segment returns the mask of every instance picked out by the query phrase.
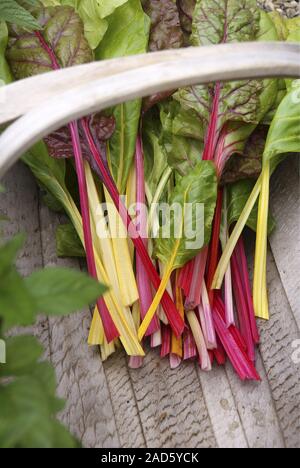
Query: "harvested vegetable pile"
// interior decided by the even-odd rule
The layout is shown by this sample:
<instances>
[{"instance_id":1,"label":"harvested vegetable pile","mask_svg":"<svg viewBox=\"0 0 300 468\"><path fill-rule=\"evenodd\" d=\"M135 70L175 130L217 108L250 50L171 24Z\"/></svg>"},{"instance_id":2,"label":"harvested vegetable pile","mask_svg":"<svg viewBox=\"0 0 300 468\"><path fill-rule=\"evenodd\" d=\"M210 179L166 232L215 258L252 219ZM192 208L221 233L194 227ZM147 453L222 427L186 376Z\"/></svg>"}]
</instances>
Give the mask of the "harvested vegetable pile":
<instances>
[{"instance_id":1,"label":"harvested vegetable pile","mask_svg":"<svg viewBox=\"0 0 300 468\"><path fill-rule=\"evenodd\" d=\"M31 149L23 158L32 171L45 194L44 199L50 208L68 214L71 223L59 226L57 233L57 249L60 256L85 256L90 276L109 286L109 290L97 301L88 341L90 345L100 345L102 359L107 359L121 344L130 358L130 365L135 368L142 365L147 343L153 348L160 347L161 356L169 358L171 367L176 368L183 360L196 359L203 370L211 371L214 361L222 366L228 358L241 379L260 380L255 365L255 348L260 341L255 317L269 319L266 272L267 236L276 226L268 208L270 175L287 154L299 152L300 81L273 79L253 80L193 86L155 95L143 100L135 100L82 119L56 131ZM0 11L0 16L8 22L0 24L0 78L6 82L89 62L172 48L249 41L300 41L300 18L285 19L276 11L268 13L258 8L255 0L102 0L45 0L39 1L17 2L14 18ZM253 289L252 293L243 239L245 225L256 232L257 239Z\"/></svg>"}]
</instances>

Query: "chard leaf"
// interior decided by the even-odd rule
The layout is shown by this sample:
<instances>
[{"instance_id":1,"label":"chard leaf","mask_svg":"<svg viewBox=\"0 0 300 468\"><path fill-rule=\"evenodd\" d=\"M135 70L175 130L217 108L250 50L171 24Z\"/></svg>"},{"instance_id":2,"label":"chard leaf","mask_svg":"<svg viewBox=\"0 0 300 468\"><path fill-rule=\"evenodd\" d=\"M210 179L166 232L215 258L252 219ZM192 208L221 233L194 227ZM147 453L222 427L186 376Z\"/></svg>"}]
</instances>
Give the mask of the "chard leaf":
<instances>
[{"instance_id":1,"label":"chard leaf","mask_svg":"<svg viewBox=\"0 0 300 468\"><path fill-rule=\"evenodd\" d=\"M222 84L194 86L179 90L173 97L188 111L192 111L196 113L204 129L205 135L205 140L210 142L204 152L208 151L212 154L205 154L205 159L215 159L220 174L231 154L242 152L246 140L272 105L275 99L277 91L277 80L246 80ZM217 0L213 2L206 0L199 0L196 4L193 21L191 41L193 45L201 45L260 40L277 40L277 34L274 26L268 15L258 11L255 0L246 0L242 1L234 0Z\"/></svg>"},{"instance_id":2,"label":"chard leaf","mask_svg":"<svg viewBox=\"0 0 300 468\"><path fill-rule=\"evenodd\" d=\"M237 222L252 191L255 183L254 181L247 179L243 180L239 180L234 183L227 186L228 200L228 225L231 226ZM258 201L254 207L247 221L247 226L255 232L257 228L258 210ZM270 234L274 230L275 226L275 221L273 217L269 214L269 224L268 229Z\"/></svg>"},{"instance_id":3,"label":"chard leaf","mask_svg":"<svg viewBox=\"0 0 300 468\"><path fill-rule=\"evenodd\" d=\"M178 10L176 4L171 0L142 0L142 4L145 12L151 19L151 27L149 45L149 51L155 51L178 48L182 47L183 43L183 36L180 24Z\"/></svg>"},{"instance_id":4,"label":"chard leaf","mask_svg":"<svg viewBox=\"0 0 300 468\"><path fill-rule=\"evenodd\" d=\"M171 133L175 135L199 140L202 141L204 140L204 133L203 128L201 124L201 120L198 116L196 112L191 109L187 110L182 107L177 101L172 100L168 102L162 103L160 105L160 117L162 126L164 131Z\"/></svg>"},{"instance_id":5,"label":"chard leaf","mask_svg":"<svg viewBox=\"0 0 300 468\"><path fill-rule=\"evenodd\" d=\"M91 48L96 49L107 31L108 25L106 18L113 13L115 9L127 2L129 0L61 0L61 5L68 5L73 7L79 15L83 22L85 35Z\"/></svg>"},{"instance_id":6,"label":"chard leaf","mask_svg":"<svg viewBox=\"0 0 300 468\"><path fill-rule=\"evenodd\" d=\"M248 41L256 37L259 27L259 18L260 14L255 0L216 0L212 2L211 0L197 0L193 18L192 35L191 39L193 45L210 45L215 44Z\"/></svg>"},{"instance_id":7,"label":"chard leaf","mask_svg":"<svg viewBox=\"0 0 300 468\"><path fill-rule=\"evenodd\" d=\"M277 81L277 91L275 100L273 104L263 118L261 122L262 124L270 126L270 125L281 102L286 95L287 91L286 83L284 79L280 79L278 80Z\"/></svg>"},{"instance_id":8,"label":"chard leaf","mask_svg":"<svg viewBox=\"0 0 300 468\"><path fill-rule=\"evenodd\" d=\"M37 20L33 17L29 11L28 11L15 0L1 0L0 7L0 21L5 21L21 27L27 30L37 30L41 29L41 26Z\"/></svg>"},{"instance_id":9,"label":"chard leaf","mask_svg":"<svg viewBox=\"0 0 300 468\"><path fill-rule=\"evenodd\" d=\"M56 248L58 257L85 257L85 252L81 242L75 229L72 224L65 224L63 225L59 225L56 231Z\"/></svg>"},{"instance_id":10,"label":"chard leaf","mask_svg":"<svg viewBox=\"0 0 300 468\"><path fill-rule=\"evenodd\" d=\"M40 184L44 187L64 206L67 196L67 189L65 184L66 166L64 159L57 160L50 157L48 153L46 145L42 142L40 142L35 145L24 155L22 159L29 167Z\"/></svg>"},{"instance_id":11,"label":"chard leaf","mask_svg":"<svg viewBox=\"0 0 300 468\"><path fill-rule=\"evenodd\" d=\"M184 176L188 174L197 164L201 158L203 150L203 146L202 142L194 139L177 136L171 133L164 132L162 136L162 142L164 146L167 156L168 165L177 171L179 175Z\"/></svg>"},{"instance_id":12,"label":"chard leaf","mask_svg":"<svg viewBox=\"0 0 300 468\"><path fill-rule=\"evenodd\" d=\"M108 19L109 27L99 47L96 52L96 59L101 60L144 53L147 51L149 37L150 21L148 17L143 11L139 0L129 0L127 3L117 9ZM134 157L136 140L139 124L141 109L141 100L137 100L116 106L112 111L116 124L116 129L109 143L109 161L112 173L120 193L125 193L128 176Z\"/></svg>"},{"instance_id":13,"label":"chard leaf","mask_svg":"<svg viewBox=\"0 0 300 468\"><path fill-rule=\"evenodd\" d=\"M202 160L189 174L181 178L180 182L176 185L169 198L169 206L176 204L181 208L183 215L180 223L175 217L172 210L168 219L170 226L170 238L165 237L165 228L162 226L155 244L155 251L156 255L163 264L169 265L172 260L172 269L180 268L197 255L200 249L209 242L216 203L217 193L217 180L214 164ZM204 227L202 224L201 213L196 210L198 204L204 204ZM200 221L200 231L203 227L203 240L196 237L201 233L196 227ZM190 204L190 208L188 209L186 204ZM188 237L187 232L190 234Z\"/></svg>"},{"instance_id":14,"label":"chard leaf","mask_svg":"<svg viewBox=\"0 0 300 468\"><path fill-rule=\"evenodd\" d=\"M68 126L66 126L61 128L44 138L50 157L57 159L70 159L74 157L74 151L70 135L70 131ZM87 118L91 132L93 135L101 152L105 156L106 154L106 141L110 139L115 130L115 120L113 116L109 116L99 113L100 114L95 114ZM79 132L81 139L81 146L83 157L93 165L93 159L81 125L79 122Z\"/></svg>"},{"instance_id":15,"label":"chard leaf","mask_svg":"<svg viewBox=\"0 0 300 468\"><path fill-rule=\"evenodd\" d=\"M189 43L189 39L192 32L192 25L193 15L196 3L196 0L177 0L177 5L179 12L181 26L184 33L186 42L187 44Z\"/></svg>"},{"instance_id":16,"label":"chard leaf","mask_svg":"<svg viewBox=\"0 0 300 468\"><path fill-rule=\"evenodd\" d=\"M262 157L265 145L267 133L267 129L263 126L258 126L246 142L243 154L233 155L228 162L223 173L221 181L225 184L232 183L242 179L257 179L261 173L262 167Z\"/></svg>"},{"instance_id":17,"label":"chard leaf","mask_svg":"<svg viewBox=\"0 0 300 468\"><path fill-rule=\"evenodd\" d=\"M0 21L0 86L2 86L11 82L12 78L10 70L7 62L5 56L8 40L8 31L7 27L5 23Z\"/></svg>"},{"instance_id":18,"label":"chard leaf","mask_svg":"<svg viewBox=\"0 0 300 468\"><path fill-rule=\"evenodd\" d=\"M269 130L263 158L264 162L269 161L271 162L271 169L274 170L277 165L281 160L281 155L287 153L299 153L300 151L300 99L300 80L294 80L291 85L291 88L283 99L278 108Z\"/></svg>"},{"instance_id":19,"label":"chard leaf","mask_svg":"<svg viewBox=\"0 0 300 468\"><path fill-rule=\"evenodd\" d=\"M168 168L167 156L161 143L160 140L161 129L159 125L159 120L156 114L149 113L146 118L143 119L143 139L145 179L148 187L152 195L154 195L164 171Z\"/></svg>"},{"instance_id":20,"label":"chard leaf","mask_svg":"<svg viewBox=\"0 0 300 468\"><path fill-rule=\"evenodd\" d=\"M149 50L154 52L155 51L179 48L183 46L183 35L180 23L178 10L176 4L173 0L143 0L142 3L145 13L151 18L151 26L149 44ZM143 109L145 112L153 106L173 94L173 90L164 92L157 93L143 100Z\"/></svg>"},{"instance_id":21,"label":"chard leaf","mask_svg":"<svg viewBox=\"0 0 300 468\"><path fill-rule=\"evenodd\" d=\"M62 7L44 8L37 10L36 16L39 23L43 29L42 33L43 37L54 53L60 67L68 67L89 62L93 60L93 54L84 36L83 27L80 18L72 8L67 6ZM50 71L54 68L48 53L42 46L37 36L33 33L24 34L24 30L13 25L10 29L9 39L9 43L7 51L7 60L16 79L22 79L34 75Z\"/></svg>"},{"instance_id":22,"label":"chard leaf","mask_svg":"<svg viewBox=\"0 0 300 468\"><path fill-rule=\"evenodd\" d=\"M104 293L106 288L85 274L78 271L61 268L48 268L34 273L29 277L25 279L25 283L36 303L39 311L46 314L57 315L65 315L80 309L88 303L95 301Z\"/></svg>"},{"instance_id":23,"label":"chard leaf","mask_svg":"<svg viewBox=\"0 0 300 468\"><path fill-rule=\"evenodd\" d=\"M278 40L282 41L286 41L289 31L287 25L286 18L282 16L279 12L275 10L276 11L269 12L268 15L271 19L276 29L278 37Z\"/></svg>"}]
</instances>

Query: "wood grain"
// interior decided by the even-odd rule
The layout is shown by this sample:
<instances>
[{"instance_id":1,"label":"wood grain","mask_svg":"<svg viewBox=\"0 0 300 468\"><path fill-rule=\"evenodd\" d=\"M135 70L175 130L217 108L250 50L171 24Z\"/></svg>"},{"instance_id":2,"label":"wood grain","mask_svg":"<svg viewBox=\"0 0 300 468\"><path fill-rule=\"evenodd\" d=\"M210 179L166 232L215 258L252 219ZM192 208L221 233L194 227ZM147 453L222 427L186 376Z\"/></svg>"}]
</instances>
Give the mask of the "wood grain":
<instances>
[{"instance_id":1,"label":"wood grain","mask_svg":"<svg viewBox=\"0 0 300 468\"><path fill-rule=\"evenodd\" d=\"M133 447L140 448L146 447L146 442L144 432L136 400L136 396L133 387L127 363L127 359L123 351L118 351L106 361L103 364L110 393L120 441L120 445L124 448L129 448Z\"/></svg>"},{"instance_id":2,"label":"wood grain","mask_svg":"<svg viewBox=\"0 0 300 468\"><path fill-rule=\"evenodd\" d=\"M299 298L300 284L300 275L294 273L300 271L300 160L299 155L291 155L281 165L274 175L272 180L271 201L271 210L275 217L277 224L277 228L270 237L270 241L271 247L280 276L283 285L289 302L299 329L300 331L300 302Z\"/></svg>"},{"instance_id":3,"label":"wood grain","mask_svg":"<svg viewBox=\"0 0 300 468\"><path fill-rule=\"evenodd\" d=\"M147 353L142 369L131 370L132 380L146 441L147 447L161 447L168 448L181 447L212 447L216 445L213 430L193 363L184 363L177 369L171 371L168 359L161 360L157 351L152 350Z\"/></svg>"}]
</instances>

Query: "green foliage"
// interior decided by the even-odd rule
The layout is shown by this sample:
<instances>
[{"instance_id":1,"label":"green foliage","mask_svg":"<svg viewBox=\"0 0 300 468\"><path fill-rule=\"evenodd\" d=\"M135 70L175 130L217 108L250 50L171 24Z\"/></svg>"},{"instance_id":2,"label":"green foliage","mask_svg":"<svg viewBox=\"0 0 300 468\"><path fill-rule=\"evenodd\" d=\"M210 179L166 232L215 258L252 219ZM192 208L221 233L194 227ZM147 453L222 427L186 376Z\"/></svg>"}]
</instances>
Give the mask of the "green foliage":
<instances>
[{"instance_id":1,"label":"green foliage","mask_svg":"<svg viewBox=\"0 0 300 468\"><path fill-rule=\"evenodd\" d=\"M57 255L60 257L85 257L85 253L84 249L75 229L71 223L67 224L59 225L56 231L56 245Z\"/></svg>"},{"instance_id":2,"label":"green foliage","mask_svg":"<svg viewBox=\"0 0 300 468\"><path fill-rule=\"evenodd\" d=\"M6 363L0 363L0 448L75 448L79 444L55 418L57 413L63 409L65 403L55 397L56 383L54 370L48 362L40 362L43 354L43 348L37 339L29 335L8 337L2 333L12 327L32 325L35 321L38 313L42 312L51 315L66 315L81 308L94 301L103 293L105 288L83 273L61 268L48 268L34 273L26 278L22 278L15 265L17 255L24 242L24 236L18 236L0 247L0 334L2 350L4 341L6 345Z\"/></svg>"},{"instance_id":3,"label":"green foliage","mask_svg":"<svg viewBox=\"0 0 300 468\"><path fill-rule=\"evenodd\" d=\"M74 10L74 9L68 6L61 7L49 8L42 10L37 10L36 14L38 20L43 26L42 34L44 39L54 52L58 62L59 67L67 67L81 64L89 62L93 60L93 55L87 41L84 36L83 26L80 18ZM53 65L48 53L42 46L39 39L34 33L24 34L23 28L10 27L9 42L6 55L13 74L16 79L21 79L53 70Z\"/></svg>"},{"instance_id":4,"label":"green foliage","mask_svg":"<svg viewBox=\"0 0 300 468\"><path fill-rule=\"evenodd\" d=\"M210 238L217 197L217 180L215 168L211 162L201 161L198 165L179 181L171 193L168 201L171 211L169 219L170 233L165 237L165 226L160 227L159 236L155 243L155 252L157 256L164 265L169 265L175 251L176 257L172 262L173 269L182 267L191 259L196 256L200 249L209 242ZM200 233L203 227L203 239L201 239L201 244L196 248L197 238ZM180 207L181 219L174 214L178 214L176 206ZM200 204L204 204L204 212L198 209ZM190 239L186 234L189 233Z\"/></svg>"},{"instance_id":5,"label":"green foliage","mask_svg":"<svg viewBox=\"0 0 300 468\"><path fill-rule=\"evenodd\" d=\"M0 5L0 21L4 21L10 23L12 23L28 30L38 30L42 28L37 21L31 13L24 7L33 6L37 5L39 1L31 0L16 1L14 0L1 0Z\"/></svg>"},{"instance_id":6,"label":"green foliage","mask_svg":"<svg viewBox=\"0 0 300 468\"><path fill-rule=\"evenodd\" d=\"M107 30L109 25L108 17L119 7L129 0L61 0L61 5L69 5L76 9L84 25L85 35L92 49L96 49L101 41Z\"/></svg>"}]
</instances>

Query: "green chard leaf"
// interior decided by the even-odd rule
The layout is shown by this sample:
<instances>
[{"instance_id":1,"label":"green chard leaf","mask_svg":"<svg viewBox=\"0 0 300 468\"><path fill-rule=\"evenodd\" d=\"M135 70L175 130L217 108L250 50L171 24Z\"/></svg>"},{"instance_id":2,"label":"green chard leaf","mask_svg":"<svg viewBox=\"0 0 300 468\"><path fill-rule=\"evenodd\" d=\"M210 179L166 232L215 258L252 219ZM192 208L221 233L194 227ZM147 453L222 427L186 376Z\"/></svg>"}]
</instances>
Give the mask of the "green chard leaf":
<instances>
[{"instance_id":1,"label":"green chard leaf","mask_svg":"<svg viewBox=\"0 0 300 468\"><path fill-rule=\"evenodd\" d=\"M228 200L228 225L231 226L237 222L252 192L253 188L255 184L255 181L248 179L239 180L227 186ZM247 221L247 226L256 233L257 226L258 212L258 201L254 207ZM271 214L269 217L269 226L268 224L269 235L275 228L275 221Z\"/></svg>"},{"instance_id":2,"label":"green chard leaf","mask_svg":"<svg viewBox=\"0 0 300 468\"><path fill-rule=\"evenodd\" d=\"M41 29L41 26L31 13L27 10L19 3L23 2L18 2L14 0L1 0L0 5L0 21L5 21L21 27L27 30L37 30ZM24 1L25 6L28 6L28 1L27 3Z\"/></svg>"},{"instance_id":3,"label":"green chard leaf","mask_svg":"<svg viewBox=\"0 0 300 468\"><path fill-rule=\"evenodd\" d=\"M81 242L75 229L73 225L69 223L70 224L59 225L56 231L56 248L58 257L80 257L85 258L85 252Z\"/></svg>"},{"instance_id":4,"label":"green chard leaf","mask_svg":"<svg viewBox=\"0 0 300 468\"><path fill-rule=\"evenodd\" d=\"M127 3L117 9L108 19L109 27L99 47L96 52L96 59L101 60L144 53L147 51L149 38L150 22L148 16L144 13L139 0L129 0ZM116 129L109 143L109 153L108 157L112 173L120 193L124 194L130 169L134 158L136 141L139 125L142 100L135 100L115 107L112 112L116 123Z\"/></svg>"},{"instance_id":5,"label":"green chard leaf","mask_svg":"<svg viewBox=\"0 0 300 468\"><path fill-rule=\"evenodd\" d=\"M271 170L274 170L282 158L283 154L300 152L300 80L295 80L291 83L291 87L287 94L283 99L278 108L269 130L263 157L263 161L271 161Z\"/></svg>"},{"instance_id":6,"label":"green chard leaf","mask_svg":"<svg viewBox=\"0 0 300 468\"><path fill-rule=\"evenodd\" d=\"M159 232L159 236L155 243L155 254L164 265L170 265L171 258L175 255L172 261L172 268L174 269L182 267L190 260L195 257L201 248L209 243L217 196L217 181L215 168L212 162L202 161L184 177L183 176L170 195L168 202L170 206L171 210L170 216L167 221L170 228L165 231L166 226L162 226ZM172 206L180 208L183 214L180 222L176 219L172 210ZM204 204L204 218L202 219L203 211L197 209L200 204ZM203 236L200 235L203 228Z\"/></svg>"},{"instance_id":7,"label":"green chard leaf","mask_svg":"<svg viewBox=\"0 0 300 468\"><path fill-rule=\"evenodd\" d=\"M233 155L227 163L221 180L223 184L233 183L242 179L252 179L256 180L260 175L262 168L262 158L265 146L267 134L267 127L263 126L258 126L247 140L243 154L239 154Z\"/></svg>"},{"instance_id":8,"label":"green chard leaf","mask_svg":"<svg viewBox=\"0 0 300 468\"><path fill-rule=\"evenodd\" d=\"M196 3L196 0L178 0L177 3L179 14L180 19L181 27L184 33L186 46L187 45L189 45L190 37L190 36L192 32L192 25L193 15Z\"/></svg>"},{"instance_id":9,"label":"green chard leaf","mask_svg":"<svg viewBox=\"0 0 300 468\"><path fill-rule=\"evenodd\" d=\"M37 20L43 29L42 34L44 39L54 52L59 66L63 68L81 64L89 62L93 60L93 54L84 36L82 24L80 18L76 13L73 8L66 6L61 7L41 8L36 11ZM9 29L9 42L7 52L7 60L16 79L20 79L42 73L51 71L54 67L48 53L41 44L38 37L33 33L24 34L24 30L14 25Z\"/></svg>"},{"instance_id":10,"label":"green chard leaf","mask_svg":"<svg viewBox=\"0 0 300 468\"><path fill-rule=\"evenodd\" d=\"M3 86L5 84L9 84L12 80L12 78L10 70L7 62L5 57L8 40L8 30L6 24L0 20L0 86Z\"/></svg>"},{"instance_id":11,"label":"green chard leaf","mask_svg":"<svg viewBox=\"0 0 300 468\"><path fill-rule=\"evenodd\" d=\"M163 174L168 167L167 156L160 141L161 132L161 128L159 124L159 119L156 113L150 112L143 118L143 143L144 155L145 179L148 187L153 197Z\"/></svg>"},{"instance_id":12,"label":"green chard leaf","mask_svg":"<svg viewBox=\"0 0 300 468\"><path fill-rule=\"evenodd\" d=\"M107 17L111 15L116 9L128 1L129 0L61 0L61 5L68 5L73 7L79 15L83 22L85 35L91 48L96 49L100 43L108 28L108 24Z\"/></svg>"},{"instance_id":13,"label":"green chard leaf","mask_svg":"<svg viewBox=\"0 0 300 468\"><path fill-rule=\"evenodd\" d=\"M22 158L25 163L30 169L39 183L41 187L51 194L52 197L68 211L67 208L69 205L68 191L65 183L66 169L66 163L64 159L54 159L49 156L46 146L43 142L39 142L30 149Z\"/></svg>"}]
</instances>

